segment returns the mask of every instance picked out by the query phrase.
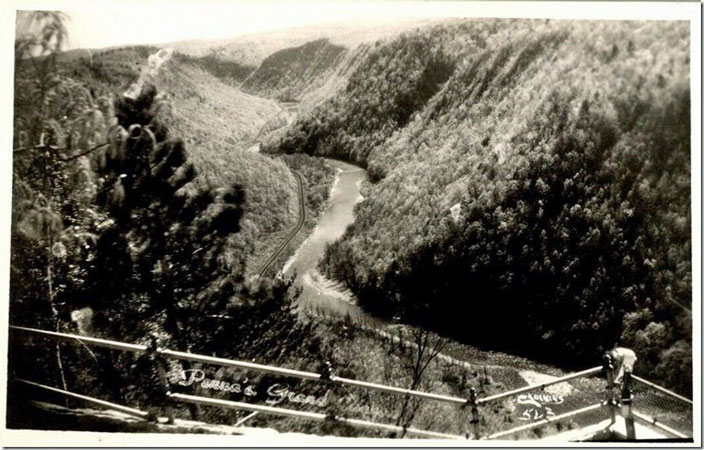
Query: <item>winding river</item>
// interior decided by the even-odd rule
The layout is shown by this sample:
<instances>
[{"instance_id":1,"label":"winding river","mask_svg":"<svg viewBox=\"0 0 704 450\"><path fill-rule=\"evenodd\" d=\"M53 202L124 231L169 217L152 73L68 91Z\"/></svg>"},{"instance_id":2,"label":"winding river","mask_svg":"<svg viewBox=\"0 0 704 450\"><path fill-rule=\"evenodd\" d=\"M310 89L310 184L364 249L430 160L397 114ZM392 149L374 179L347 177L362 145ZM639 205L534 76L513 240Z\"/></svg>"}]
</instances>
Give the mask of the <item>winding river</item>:
<instances>
[{"instance_id":1,"label":"winding river","mask_svg":"<svg viewBox=\"0 0 704 450\"><path fill-rule=\"evenodd\" d=\"M328 206L322 214L314 230L286 263L283 269L284 276L296 275L295 285L303 289L297 304L304 310L309 309L315 312L323 311L344 316L348 313L355 321L372 318L356 304L353 294L338 283L332 281L323 276L317 269L317 265L324 254L326 245L340 238L349 224L354 220L354 205L363 199L360 190L362 182L367 179L366 171L356 166L336 160L326 160L338 170L330 193Z\"/></svg>"},{"instance_id":2,"label":"winding river","mask_svg":"<svg viewBox=\"0 0 704 450\"><path fill-rule=\"evenodd\" d=\"M356 322L377 322L380 320L367 313L357 304L353 294L338 282L330 280L320 273L316 266L323 256L327 245L339 239L347 228L354 220L354 206L363 199L360 190L363 181L367 180L367 174L365 170L357 166L334 159L325 158L337 171L329 196L327 208L322 213L314 230L287 261L282 270L285 277L296 276L294 285L302 290L298 302L299 308L304 311L308 310L314 314L323 313L342 316L348 315ZM293 122L299 110L298 103L291 102L278 104L285 117L287 126ZM260 143L258 142L246 150L252 152L259 152Z\"/></svg>"}]
</instances>

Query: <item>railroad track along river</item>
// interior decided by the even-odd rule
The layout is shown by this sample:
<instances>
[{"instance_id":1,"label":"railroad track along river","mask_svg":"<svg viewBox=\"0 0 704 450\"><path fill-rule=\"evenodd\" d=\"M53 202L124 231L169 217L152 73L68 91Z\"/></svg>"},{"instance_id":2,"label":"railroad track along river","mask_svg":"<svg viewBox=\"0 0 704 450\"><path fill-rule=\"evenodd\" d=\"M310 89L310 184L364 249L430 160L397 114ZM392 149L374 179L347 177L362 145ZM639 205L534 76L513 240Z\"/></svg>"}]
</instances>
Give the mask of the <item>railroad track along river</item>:
<instances>
[{"instance_id":1,"label":"railroad track along river","mask_svg":"<svg viewBox=\"0 0 704 450\"><path fill-rule=\"evenodd\" d=\"M305 223L306 219L305 194L302 175L299 172L292 170L292 172L298 184L299 206L299 215L297 223L291 230L279 247L272 253L259 270L257 274L258 278L262 278L276 261Z\"/></svg>"}]
</instances>

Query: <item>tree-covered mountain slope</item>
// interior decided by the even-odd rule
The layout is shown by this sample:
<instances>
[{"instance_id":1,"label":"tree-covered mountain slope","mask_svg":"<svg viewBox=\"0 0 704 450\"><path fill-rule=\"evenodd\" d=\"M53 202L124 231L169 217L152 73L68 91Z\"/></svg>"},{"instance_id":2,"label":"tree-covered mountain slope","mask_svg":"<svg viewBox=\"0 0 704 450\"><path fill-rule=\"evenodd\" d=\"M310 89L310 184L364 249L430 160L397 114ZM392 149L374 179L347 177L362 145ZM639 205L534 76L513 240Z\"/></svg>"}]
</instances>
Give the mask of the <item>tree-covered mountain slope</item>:
<instances>
[{"instance_id":1,"label":"tree-covered mountain slope","mask_svg":"<svg viewBox=\"0 0 704 450\"><path fill-rule=\"evenodd\" d=\"M272 233L285 232L295 224L298 211L296 182L284 161L245 151L257 138L263 126L281 112L274 101L247 94L215 74L196 59L175 53L160 69L158 75L153 81L160 94L168 100L161 111L162 119L169 128L178 130L180 136L190 150L190 158L197 170L215 186L239 184L246 190L247 199L241 224L241 235L248 246L257 249L272 238ZM89 58L64 58L60 66L63 73L83 82L95 92L112 92L118 99L139 76L150 55L159 50L152 47L127 47L95 53Z\"/></svg>"},{"instance_id":2,"label":"tree-covered mountain slope","mask_svg":"<svg viewBox=\"0 0 704 450\"><path fill-rule=\"evenodd\" d=\"M279 109L273 101L250 95L222 82L204 70L188 65L171 64L161 71L156 85L168 95L172 109L164 112L166 124L181 131L184 140L189 147L194 149L191 153L194 165L217 185L226 185L236 181L244 187L247 193L247 201L242 222L242 233L252 245L256 247L271 238L270 234L289 229L295 224L298 212L297 184L286 164L280 160L245 150L256 139L260 129L268 120L279 113Z\"/></svg>"},{"instance_id":3,"label":"tree-covered mountain slope","mask_svg":"<svg viewBox=\"0 0 704 450\"><path fill-rule=\"evenodd\" d=\"M638 351L640 368L685 393L691 389L691 265L689 30L686 23L477 20L424 28L372 49L335 96L299 118L289 132L264 150L338 157L367 167L374 181L342 240L330 247L322 264L326 273L346 282L366 308L394 315L405 310L432 321L437 328L474 343L581 365L618 342Z\"/></svg>"},{"instance_id":4,"label":"tree-covered mountain slope","mask_svg":"<svg viewBox=\"0 0 704 450\"><path fill-rule=\"evenodd\" d=\"M197 66L205 70L226 83L233 86L239 86L256 68L255 66L247 65L221 59L211 54L204 56L196 57L180 53L175 53L175 59L181 62L189 63Z\"/></svg>"},{"instance_id":5,"label":"tree-covered mountain slope","mask_svg":"<svg viewBox=\"0 0 704 450\"><path fill-rule=\"evenodd\" d=\"M272 98L278 98L284 101L296 100L300 94L313 81L320 78L336 65L337 58L341 56L345 48L341 46L335 45L324 39L320 39L299 46L278 51L266 58L262 63L245 81L242 86L244 90L257 93Z\"/></svg>"}]
</instances>

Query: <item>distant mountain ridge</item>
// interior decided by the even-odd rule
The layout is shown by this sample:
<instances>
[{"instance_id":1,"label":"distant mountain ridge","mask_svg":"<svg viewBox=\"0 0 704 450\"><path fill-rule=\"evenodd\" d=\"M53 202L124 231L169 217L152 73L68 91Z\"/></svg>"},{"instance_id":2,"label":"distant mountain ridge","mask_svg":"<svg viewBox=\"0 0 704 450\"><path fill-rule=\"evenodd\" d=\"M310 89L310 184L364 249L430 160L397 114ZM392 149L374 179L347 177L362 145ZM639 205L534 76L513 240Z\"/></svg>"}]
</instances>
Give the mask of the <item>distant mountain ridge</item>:
<instances>
[{"instance_id":1,"label":"distant mountain ridge","mask_svg":"<svg viewBox=\"0 0 704 450\"><path fill-rule=\"evenodd\" d=\"M415 27L428 25L437 21L428 19L407 19L407 20L367 22L363 23L347 23L300 27L248 34L228 39L176 41L164 45L184 54L198 57L212 55L224 61L232 61L244 65L258 67L267 57L280 50L300 46L309 42L321 39L327 39L333 44L355 49L358 45L392 37Z\"/></svg>"},{"instance_id":2,"label":"distant mountain ridge","mask_svg":"<svg viewBox=\"0 0 704 450\"><path fill-rule=\"evenodd\" d=\"M243 83L242 88L246 91L273 98L277 98L283 101L297 101L301 92L336 65L341 54L345 51L344 47L332 44L326 39L320 39L299 46L278 51L266 58L259 67Z\"/></svg>"}]
</instances>

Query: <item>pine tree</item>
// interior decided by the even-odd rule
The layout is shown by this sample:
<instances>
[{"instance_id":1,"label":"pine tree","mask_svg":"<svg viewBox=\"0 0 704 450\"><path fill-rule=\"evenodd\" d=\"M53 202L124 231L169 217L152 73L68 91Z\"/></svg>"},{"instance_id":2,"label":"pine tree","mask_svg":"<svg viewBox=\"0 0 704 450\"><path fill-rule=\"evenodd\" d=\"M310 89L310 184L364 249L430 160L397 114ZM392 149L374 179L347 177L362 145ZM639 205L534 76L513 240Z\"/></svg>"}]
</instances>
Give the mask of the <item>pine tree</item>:
<instances>
[{"instance_id":1,"label":"pine tree","mask_svg":"<svg viewBox=\"0 0 704 450\"><path fill-rule=\"evenodd\" d=\"M102 320L110 317L116 325L114 333L129 329L134 324L145 323L140 319L161 317L164 329L177 347L186 348L195 340L187 335L195 330L194 317L210 314L221 314L227 301L234 291L234 282L241 281L244 257L235 250L245 196L243 188L237 185L226 188L216 188L200 177L188 158L184 143L179 139L172 137L158 118L160 103L155 87L147 83L135 99L124 97L116 102L115 108L118 125L112 134L111 147L107 150L104 169L100 172L102 183L97 195L99 203L112 218L102 231L96 263L96 269L89 284L95 298L101 298ZM120 267L121 281L108 274L116 267ZM120 310L119 321L113 316L115 307Z\"/></svg>"}]
</instances>

